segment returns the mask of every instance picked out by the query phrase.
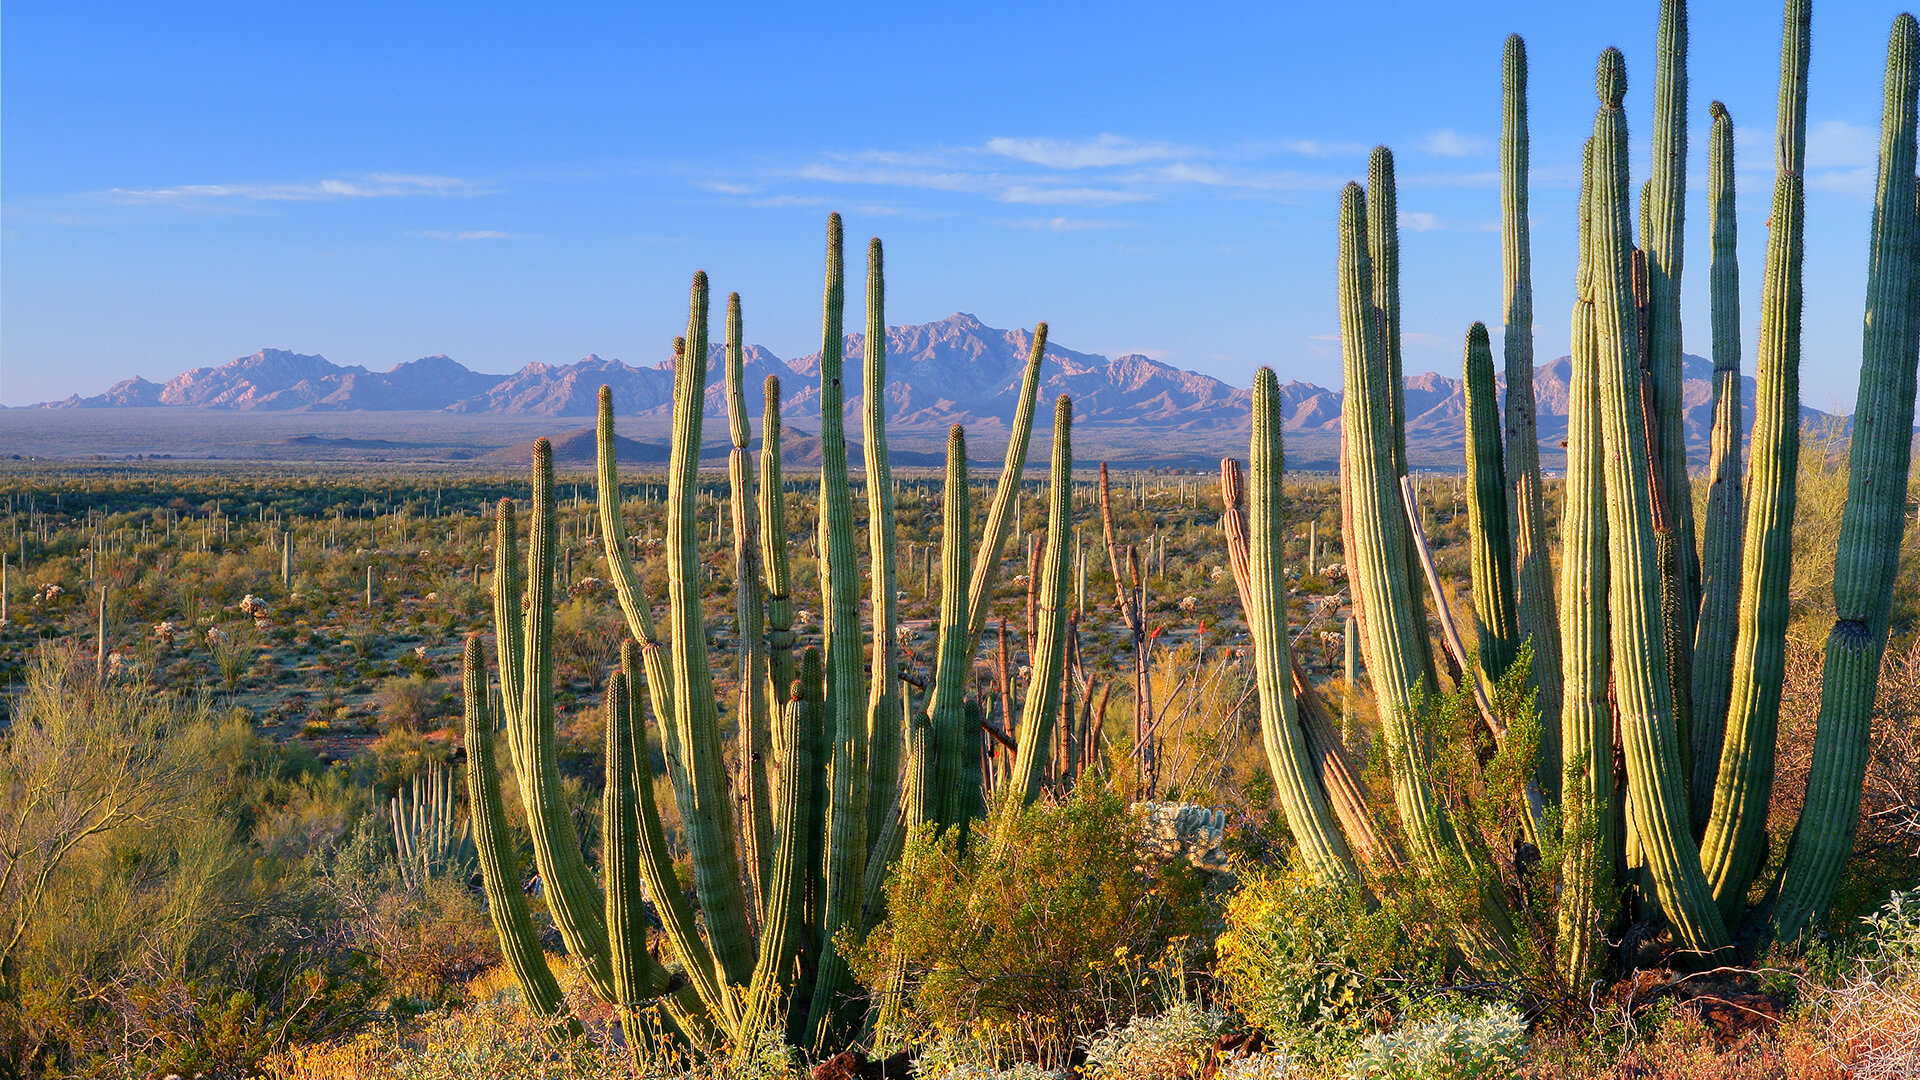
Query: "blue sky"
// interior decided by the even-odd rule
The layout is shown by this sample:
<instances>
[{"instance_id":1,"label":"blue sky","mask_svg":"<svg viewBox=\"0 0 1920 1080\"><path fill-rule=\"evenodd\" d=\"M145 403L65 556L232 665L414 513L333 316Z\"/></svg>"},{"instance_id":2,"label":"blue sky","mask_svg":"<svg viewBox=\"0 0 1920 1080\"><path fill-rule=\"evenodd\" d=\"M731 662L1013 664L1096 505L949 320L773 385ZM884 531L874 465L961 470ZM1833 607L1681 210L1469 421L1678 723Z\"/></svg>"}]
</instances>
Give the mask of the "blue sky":
<instances>
[{"instance_id":1,"label":"blue sky","mask_svg":"<svg viewBox=\"0 0 1920 1080\"><path fill-rule=\"evenodd\" d=\"M1522 32L1531 50L1536 338L1542 360L1565 351L1579 147L1591 126L1593 58L1610 43L1628 55L1636 179L1645 173L1657 0L1578 5L1528 2L1210 5L1033 3L776 5L108 4L11 0L0 17L0 403L16 405L217 363L268 345L378 368L440 352L486 372L595 354L651 364L684 324L686 280L696 267L744 297L747 337L789 357L817 349L824 215L842 210L852 242L879 234L888 243L889 322L925 322L962 309L1002 328L1048 319L1061 345L1111 354L1135 350L1246 386L1256 365L1329 386L1340 382L1333 269L1337 194L1376 142L1394 146L1400 168L1407 370L1457 373L1465 327L1501 317L1497 168L1501 42ZM1886 32L1898 7L1879 0L1817 0L1811 77L1804 402L1852 409ZM1739 129L1743 336L1750 371L1756 341L1779 43L1778 4L1697 0L1691 5L1693 130L1685 292L1688 351L1708 353L1704 187L1707 102L1725 100Z\"/></svg>"}]
</instances>

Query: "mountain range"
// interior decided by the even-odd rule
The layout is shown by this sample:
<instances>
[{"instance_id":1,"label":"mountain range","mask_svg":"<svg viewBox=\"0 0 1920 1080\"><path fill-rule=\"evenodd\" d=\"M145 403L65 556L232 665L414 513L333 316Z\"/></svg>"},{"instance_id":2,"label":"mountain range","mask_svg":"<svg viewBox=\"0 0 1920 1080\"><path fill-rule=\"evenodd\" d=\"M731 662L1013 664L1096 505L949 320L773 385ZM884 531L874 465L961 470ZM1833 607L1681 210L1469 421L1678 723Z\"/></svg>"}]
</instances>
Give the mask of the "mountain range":
<instances>
[{"instance_id":1,"label":"mountain range","mask_svg":"<svg viewBox=\"0 0 1920 1080\"><path fill-rule=\"evenodd\" d=\"M591 355L570 364L531 363L508 375L478 373L445 356L424 357L380 373L289 351L265 349L222 365L197 368L158 384L135 376L100 394L41 404L42 409L161 407L318 413L350 411L432 411L562 418L593 416L601 384L611 386L619 415L666 418L671 414L673 360L640 367ZM888 329L888 427L904 432L934 432L959 422L973 431L1005 431L1032 342L1031 331L992 329L970 314L959 313L937 322ZM1049 341L1042 373L1041 402L1063 393L1073 396L1077 429L1104 432L1117 441L1175 436L1224 436L1248 430L1250 391L1137 354L1110 357L1074 351ZM819 420L819 353L784 361L759 345L744 348L748 407L759 416L766 376L780 376L783 413L789 420ZM1464 403L1461 380L1428 372L1405 378L1408 437L1423 444L1458 447L1463 434ZM1282 386L1285 431L1337 439L1343 392L1294 380ZM1555 450L1564 436L1570 359L1561 357L1535 369L1541 442ZM1691 354L1685 357L1684 420L1692 452L1704 455L1712 422L1711 362ZM865 335L849 334L844 340L847 407L856 414L861 402ZM710 347L707 412L724 414L724 392L718 375L723 347ZM1754 381L1743 376L1746 418L1751 425ZM1803 407L1805 418L1819 420L1828 415Z\"/></svg>"}]
</instances>

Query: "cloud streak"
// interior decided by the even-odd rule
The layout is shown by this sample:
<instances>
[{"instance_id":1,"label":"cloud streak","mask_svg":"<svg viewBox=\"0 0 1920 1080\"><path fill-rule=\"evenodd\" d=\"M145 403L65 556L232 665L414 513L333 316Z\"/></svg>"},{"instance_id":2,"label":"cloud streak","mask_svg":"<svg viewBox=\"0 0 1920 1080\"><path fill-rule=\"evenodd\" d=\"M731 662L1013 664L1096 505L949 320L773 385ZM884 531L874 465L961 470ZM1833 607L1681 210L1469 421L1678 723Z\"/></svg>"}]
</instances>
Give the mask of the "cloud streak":
<instances>
[{"instance_id":1,"label":"cloud streak","mask_svg":"<svg viewBox=\"0 0 1920 1080\"><path fill-rule=\"evenodd\" d=\"M274 202L312 202L401 197L471 197L496 193L496 189L472 180L434 175L378 173L354 178L333 178L305 182L178 185L160 188L112 188L105 194L114 201L134 205L202 205L231 201Z\"/></svg>"},{"instance_id":2,"label":"cloud streak","mask_svg":"<svg viewBox=\"0 0 1920 1080\"><path fill-rule=\"evenodd\" d=\"M986 149L991 153L1047 168L1067 170L1101 167L1127 166L1190 156L1189 152L1169 144L1141 142L1104 132L1093 140L997 137L987 140Z\"/></svg>"}]
</instances>

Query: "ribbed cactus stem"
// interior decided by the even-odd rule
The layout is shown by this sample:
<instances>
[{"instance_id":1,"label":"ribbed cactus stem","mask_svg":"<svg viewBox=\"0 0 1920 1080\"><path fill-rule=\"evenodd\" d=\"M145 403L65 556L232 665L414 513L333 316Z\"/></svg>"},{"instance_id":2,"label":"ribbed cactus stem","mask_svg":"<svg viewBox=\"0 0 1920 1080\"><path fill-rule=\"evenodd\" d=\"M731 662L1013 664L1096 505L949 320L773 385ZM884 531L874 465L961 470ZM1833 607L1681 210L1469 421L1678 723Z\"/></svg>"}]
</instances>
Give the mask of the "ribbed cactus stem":
<instances>
[{"instance_id":1,"label":"ribbed cactus stem","mask_svg":"<svg viewBox=\"0 0 1920 1080\"><path fill-rule=\"evenodd\" d=\"M867 702L868 773L869 783L867 836L878 837L888 816L896 811L900 765L905 735L901 721L897 637L898 613L894 492L886 434L887 332L884 301L884 255L881 241L875 237L869 243L863 375L864 456L870 557L872 626L869 692Z\"/></svg>"},{"instance_id":2,"label":"ribbed cactus stem","mask_svg":"<svg viewBox=\"0 0 1920 1080\"><path fill-rule=\"evenodd\" d=\"M466 773L475 845L487 900L488 916L496 932L504 958L532 1011L539 1016L557 1016L566 1013L565 998L546 961L539 937L531 919L505 815L493 744L495 724L480 637L470 635L463 650L463 688ZM578 1030L577 1024L569 1021L568 1028Z\"/></svg>"},{"instance_id":3,"label":"ribbed cactus stem","mask_svg":"<svg viewBox=\"0 0 1920 1080\"><path fill-rule=\"evenodd\" d=\"M1713 422L1711 436L1710 482L1703 533L1702 599L1693 650L1692 685L1692 778L1690 796L1693 830L1703 834L1710 817L1729 705L1742 578L1741 547L1745 513L1742 491L1743 391L1741 373L1739 282L1733 124L1722 103L1711 105L1713 121L1709 142L1708 203L1711 212L1709 281L1713 342Z\"/></svg>"},{"instance_id":4,"label":"ribbed cactus stem","mask_svg":"<svg viewBox=\"0 0 1920 1080\"><path fill-rule=\"evenodd\" d=\"M1763 287L1754 425L1751 440L1740 603L1731 695L1710 817L1702 843L1702 857L1724 916L1731 922L1744 908L1748 887L1762 865L1784 666L1800 439L1799 384L1803 292L1805 111L1810 27L1810 0L1787 0L1782 47L1776 173Z\"/></svg>"},{"instance_id":5,"label":"ribbed cactus stem","mask_svg":"<svg viewBox=\"0 0 1920 1080\"><path fill-rule=\"evenodd\" d=\"M1515 657L1519 635L1514 596L1513 561L1498 399L1489 338L1485 325L1477 322L1468 329L1463 363L1465 392L1466 466L1471 487L1468 502L1473 606L1478 626L1479 661L1490 680L1499 680Z\"/></svg>"},{"instance_id":6,"label":"ribbed cactus stem","mask_svg":"<svg viewBox=\"0 0 1920 1080\"><path fill-rule=\"evenodd\" d=\"M1920 335L1916 208L1916 64L1920 62L1920 31L1911 15L1901 14L1893 23L1888 46L1878 178L1869 263L1862 366L1849 455L1849 480L1834 575L1835 621L1827 642L1821 710L1804 806L1792 840L1771 927L1774 937L1789 940L1823 925L1853 845L1868 754L1877 681L1887 639L1894 581L1898 572L1907 501Z\"/></svg>"},{"instance_id":7,"label":"ribbed cactus stem","mask_svg":"<svg viewBox=\"0 0 1920 1080\"><path fill-rule=\"evenodd\" d=\"M728 981L743 985L750 977L754 958L735 838L732 798L721 746L720 725L701 603L705 574L700 555L699 466L707 360L709 289L705 272L696 272L690 291L686 345L676 370L676 394L669 466L666 539L667 587L670 610L674 727L688 782L682 823L694 864L695 881L710 943Z\"/></svg>"},{"instance_id":8,"label":"ribbed cactus stem","mask_svg":"<svg viewBox=\"0 0 1920 1080\"><path fill-rule=\"evenodd\" d=\"M1658 442L1653 449L1667 501L1666 517L1672 541L1672 558L1662 571L1674 581L1672 592L1679 619L1672 638L1677 659L1676 673L1688 673L1701 587L1683 418L1681 299L1688 130L1688 31L1686 0L1662 0L1657 38L1651 173L1642 242L1646 257L1649 307L1647 347ZM1676 704L1686 716L1690 685L1677 686Z\"/></svg>"},{"instance_id":9,"label":"ribbed cactus stem","mask_svg":"<svg viewBox=\"0 0 1920 1080\"><path fill-rule=\"evenodd\" d=\"M555 535L555 510L551 446L545 438L536 440L533 453L533 484L520 664L518 736L515 742L515 764L538 867L549 907L568 951L579 959L597 994L612 1001L611 969L603 899L582 855L558 765L555 726L553 647Z\"/></svg>"},{"instance_id":10,"label":"ribbed cactus stem","mask_svg":"<svg viewBox=\"0 0 1920 1080\"><path fill-rule=\"evenodd\" d=\"M792 983L795 960L806 943L805 908L809 848L815 843L807 822L818 772L812 759L812 731L819 724L821 669L818 651L809 648L802 659L803 677L790 685L788 701L782 711L783 743L794 748L787 766L787 781L781 787L775 818L777 847L771 873L759 958L753 978L754 998L746 1014L757 1017L772 1006Z\"/></svg>"},{"instance_id":11,"label":"ribbed cactus stem","mask_svg":"<svg viewBox=\"0 0 1920 1080\"><path fill-rule=\"evenodd\" d=\"M709 1016L731 1025L737 1018L735 997L729 993L711 948L700 933L699 926L677 874L655 801L653 771L641 706L631 689L641 677L643 658L642 648L629 639L622 643L619 668L627 711L621 721L627 733L622 763L633 791L633 843L637 848L622 857L637 860L636 868L671 948L680 961L690 987ZM608 790L612 790L618 773L610 754L606 774ZM645 925L637 926L644 941Z\"/></svg>"},{"instance_id":12,"label":"ribbed cactus stem","mask_svg":"<svg viewBox=\"0 0 1920 1080\"><path fill-rule=\"evenodd\" d=\"M1601 975L1603 957L1602 933L1612 918L1616 871L1614 840L1620 826L1613 805L1612 711L1609 699L1609 580L1603 432L1601 422L1594 305L1587 257L1590 251L1591 142L1579 211L1580 266L1572 315L1565 498L1561 521L1560 626L1563 685L1562 725L1563 743L1562 785L1565 833L1570 839L1559 910L1559 971L1568 987L1585 988Z\"/></svg>"},{"instance_id":13,"label":"ribbed cactus stem","mask_svg":"<svg viewBox=\"0 0 1920 1080\"><path fill-rule=\"evenodd\" d=\"M796 637L792 627L794 609L791 594L790 549L781 458L782 433L781 386L778 376L770 375L765 380L760 481L760 535L766 573L766 637L768 649L770 706L784 711L787 689L798 675L793 654ZM783 725L775 727L774 750L783 770L788 747L781 745Z\"/></svg>"},{"instance_id":14,"label":"ribbed cactus stem","mask_svg":"<svg viewBox=\"0 0 1920 1080\"><path fill-rule=\"evenodd\" d=\"M812 1002L812 1041L819 1043L830 1020L846 1007L843 989L849 977L844 960L830 944L835 934L858 915L867 851L867 700L864 628L859 614L859 587L845 429L843 227L838 213L829 217L824 295L820 381L822 464L819 527L819 562L824 614L826 728L831 748L827 762L831 789L827 810L820 934L821 964Z\"/></svg>"},{"instance_id":15,"label":"ribbed cactus stem","mask_svg":"<svg viewBox=\"0 0 1920 1080\"><path fill-rule=\"evenodd\" d=\"M969 738L964 703L973 653L968 630L967 583L971 575L970 504L964 429L955 424L949 432L943 503L941 555L942 579L934 689L929 707L932 744L931 789L922 794L927 803L921 814L943 826L956 826L961 820L965 803L960 788L965 768L962 756L971 751L976 742Z\"/></svg>"},{"instance_id":16,"label":"ribbed cactus stem","mask_svg":"<svg viewBox=\"0 0 1920 1080\"><path fill-rule=\"evenodd\" d=\"M1515 565L1514 585L1518 638L1532 643L1541 733L1539 783L1550 799L1559 798L1561 681L1560 639L1539 457L1535 392L1529 196L1530 140L1527 107L1528 65L1524 41L1516 33L1507 39L1503 52L1503 98L1501 140L1501 225L1505 303L1503 354L1506 387L1504 419L1505 451Z\"/></svg>"},{"instance_id":17,"label":"ribbed cactus stem","mask_svg":"<svg viewBox=\"0 0 1920 1080\"><path fill-rule=\"evenodd\" d=\"M743 839L747 847L747 866L755 886L752 904L756 912L764 906L774 847L769 762L771 751L770 704L766 690L767 666L757 501L748 450L750 431L744 387L744 337L739 293L731 293L727 302L724 382L732 447L729 454L730 507L735 563L734 596L737 668L736 704Z\"/></svg>"},{"instance_id":18,"label":"ribbed cactus stem","mask_svg":"<svg viewBox=\"0 0 1920 1080\"><path fill-rule=\"evenodd\" d=\"M613 996L611 1000L629 1037L639 1030L634 1022L639 1005L647 997L642 988L642 979L651 961L646 949L647 924L641 878L640 819L635 788L635 765L630 726L630 698L625 675L617 671L608 677L604 699L605 784L602 800L602 867L605 886L605 916L610 940Z\"/></svg>"},{"instance_id":19,"label":"ribbed cactus stem","mask_svg":"<svg viewBox=\"0 0 1920 1080\"><path fill-rule=\"evenodd\" d=\"M1030 677L1018 727L1018 748L1008 785L1011 797L1030 804L1040 792L1046 758L1050 756L1053 732L1058 721L1066 674L1067 626L1071 561L1068 549L1072 530L1072 402L1063 394L1056 400L1048 510L1046 552L1041 570L1035 640Z\"/></svg>"},{"instance_id":20,"label":"ribbed cactus stem","mask_svg":"<svg viewBox=\"0 0 1920 1080\"><path fill-rule=\"evenodd\" d=\"M998 570L1004 545L1018 519L1017 501L1030 443L1041 371L1048 335L1048 324L1041 322L1035 328L1014 417L1009 430L1009 441L1003 466L973 565L967 596L968 602L969 652L976 645L985 626L990 603L989 593Z\"/></svg>"},{"instance_id":21,"label":"ribbed cactus stem","mask_svg":"<svg viewBox=\"0 0 1920 1080\"><path fill-rule=\"evenodd\" d=\"M1356 618L1349 616L1343 623L1343 681L1346 686L1341 697L1340 738L1342 746L1349 750L1355 748L1357 736L1355 728L1359 690L1360 653L1358 623Z\"/></svg>"},{"instance_id":22,"label":"ribbed cactus stem","mask_svg":"<svg viewBox=\"0 0 1920 1080\"><path fill-rule=\"evenodd\" d=\"M1250 586L1246 612L1254 648L1262 743L1278 798L1308 870L1321 882L1342 883L1353 878L1352 854L1334 822L1326 792L1315 775L1292 689L1292 661L1288 644L1286 577L1284 567L1284 467L1278 382L1272 369L1263 366L1256 372L1252 393L1252 434L1250 455L1248 572Z\"/></svg>"},{"instance_id":23,"label":"ribbed cactus stem","mask_svg":"<svg viewBox=\"0 0 1920 1080\"><path fill-rule=\"evenodd\" d=\"M1719 952L1729 941L1692 841L1661 615L1661 571L1655 542L1649 455L1639 385L1638 332L1632 275L1633 255L1626 118L1621 105L1627 88L1624 58L1609 48L1600 59L1597 82L1601 104L1594 123L1590 268L1594 293L1600 400L1605 443L1611 637L1620 728L1634 804L1636 826L1663 910L1686 948L1705 953Z\"/></svg>"}]
</instances>

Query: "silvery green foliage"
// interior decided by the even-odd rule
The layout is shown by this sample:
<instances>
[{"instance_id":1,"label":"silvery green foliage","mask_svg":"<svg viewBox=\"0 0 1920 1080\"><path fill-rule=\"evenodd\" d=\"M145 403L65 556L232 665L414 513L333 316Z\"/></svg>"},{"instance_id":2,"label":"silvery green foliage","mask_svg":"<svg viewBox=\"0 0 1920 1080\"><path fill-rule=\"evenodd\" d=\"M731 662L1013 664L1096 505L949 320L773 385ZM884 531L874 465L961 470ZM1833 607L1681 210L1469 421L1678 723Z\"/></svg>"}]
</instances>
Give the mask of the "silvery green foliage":
<instances>
[{"instance_id":1,"label":"silvery green foliage","mask_svg":"<svg viewBox=\"0 0 1920 1080\"><path fill-rule=\"evenodd\" d=\"M1348 1062L1348 1074L1356 1080L1460 1080L1503 1075L1517 1065L1525 1048L1526 1026L1523 1016L1510 1004L1499 1003L1468 1013L1444 1013L1430 1019L1405 1023L1398 1030L1369 1037L1362 1042L1360 1053Z\"/></svg>"},{"instance_id":2,"label":"silvery green foliage","mask_svg":"<svg viewBox=\"0 0 1920 1080\"><path fill-rule=\"evenodd\" d=\"M1180 1001L1159 1014L1136 1017L1090 1042L1083 1074L1096 1080L1159 1080L1195 1074L1217 1036L1226 1028L1227 1016L1222 1010L1207 1009L1191 1001Z\"/></svg>"},{"instance_id":3,"label":"silvery green foliage","mask_svg":"<svg viewBox=\"0 0 1920 1080\"><path fill-rule=\"evenodd\" d=\"M1865 941L1860 960L1871 969L1920 968L1920 887L1907 892L1892 892L1886 905L1863 919Z\"/></svg>"},{"instance_id":4,"label":"silvery green foliage","mask_svg":"<svg viewBox=\"0 0 1920 1080\"><path fill-rule=\"evenodd\" d=\"M1292 1058L1284 1049L1262 1054L1229 1058L1221 1064L1217 1076L1222 1080L1282 1080L1292 1074Z\"/></svg>"},{"instance_id":5,"label":"silvery green foliage","mask_svg":"<svg viewBox=\"0 0 1920 1080\"><path fill-rule=\"evenodd\" d=\"M1067 1080L1070 1074L1065 1071L1048 1070L1032 1063L1017 1061L1003 1067L997 1064L1001 1056L993 1047L977 1039L961 1037L949 1037L936 1040L922 1047L914 1062L914 1075L925 1080Z\"/></svg>"}]
</instances>

